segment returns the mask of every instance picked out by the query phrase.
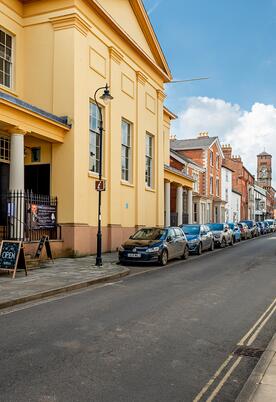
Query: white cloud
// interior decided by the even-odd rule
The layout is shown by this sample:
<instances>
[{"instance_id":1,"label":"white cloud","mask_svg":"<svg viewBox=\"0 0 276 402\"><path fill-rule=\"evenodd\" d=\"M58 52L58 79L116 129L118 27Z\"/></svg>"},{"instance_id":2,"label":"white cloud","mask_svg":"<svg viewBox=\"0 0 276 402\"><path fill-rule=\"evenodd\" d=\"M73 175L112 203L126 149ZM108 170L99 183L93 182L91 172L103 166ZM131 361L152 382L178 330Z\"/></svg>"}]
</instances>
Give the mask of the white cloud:
<instances>
[{"instance_id":1,"label":"white cloud","mask_svg":"<svg viewBox=\"0 0 276 402\"><path fill-rule=\"evenodd\" d=\"M150 15L157 9L157 8L163 0L157 0L148 10L147 12L149 16Z\"/></svg>"},{"instance_id":2,"label":"white cloud","mask_svg":"<svg viewBox=\"0 0 276 402\"><path fill-rule=\"evenodd\" d=\"M219 136L221 143L231 144L235 155L241 155L246 167L255 175L257 162L256 155L264 150L273 155L273 169L274 177L276 177L276 108L272 105L268 105L260 103L254 103L250 111L242 110L239 105L226 102L224 100L205 97L192 97L187 99L183 112L179 113L178 118L174 125L173 132L179 138L195 138L200 131L208 131L210 136ZM275 179L274 186L276 186Z\"/></svg>"}]
</instances>

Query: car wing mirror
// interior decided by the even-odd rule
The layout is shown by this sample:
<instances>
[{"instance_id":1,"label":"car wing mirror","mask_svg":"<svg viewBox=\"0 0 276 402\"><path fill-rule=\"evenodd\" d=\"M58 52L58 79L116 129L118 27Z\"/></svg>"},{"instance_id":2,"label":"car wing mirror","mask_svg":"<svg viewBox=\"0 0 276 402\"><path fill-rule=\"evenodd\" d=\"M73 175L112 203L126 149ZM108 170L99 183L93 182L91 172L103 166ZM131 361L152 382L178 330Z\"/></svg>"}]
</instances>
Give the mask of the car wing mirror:
<instances>
[{"instance_id":1,"label":"car wing mirror","mask_svg":"<svg viewBox=\"0 0 276 402\"><path fill-rule=\"evenodd\" d=\"M167 238L167 242L171 242L172 240L172 236L169 235Z\"/></svg>"}]
</instances>

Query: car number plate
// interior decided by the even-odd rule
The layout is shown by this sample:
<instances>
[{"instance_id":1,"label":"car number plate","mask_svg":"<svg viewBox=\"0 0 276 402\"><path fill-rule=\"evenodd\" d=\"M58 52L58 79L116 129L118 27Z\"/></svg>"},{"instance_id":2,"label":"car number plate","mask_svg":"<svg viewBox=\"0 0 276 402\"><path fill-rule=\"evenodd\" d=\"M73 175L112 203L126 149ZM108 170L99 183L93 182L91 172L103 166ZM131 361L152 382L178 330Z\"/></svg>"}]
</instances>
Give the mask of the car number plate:
<instances>
[{"instance_id":1,"label":"car number plate","mask_svg":"<svg viewBox=\"0 0 276 402\"><path fill-rule=\"evenodd\" d=\"M128 253L128 257L136 258L140 258L141 256L141 254L137 253Z\"/></svg>"}]
</instances>

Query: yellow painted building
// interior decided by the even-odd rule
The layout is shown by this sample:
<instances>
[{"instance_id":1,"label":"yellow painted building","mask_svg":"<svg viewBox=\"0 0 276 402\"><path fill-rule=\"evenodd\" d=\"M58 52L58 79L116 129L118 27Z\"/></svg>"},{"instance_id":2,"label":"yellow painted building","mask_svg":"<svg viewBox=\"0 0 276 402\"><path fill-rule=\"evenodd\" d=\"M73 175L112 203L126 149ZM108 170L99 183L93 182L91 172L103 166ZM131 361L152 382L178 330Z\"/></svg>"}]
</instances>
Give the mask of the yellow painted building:
<instances>
[{"instance_id":1,"label":"yellow painted building","mask_svg":"<svg viewBox=\"0 0 276 402\"><path fill-rule=\"evenodd\" d=\"M164 225L164 203L169 197L164 194L165 183L175 182L191 190L193 181L176 173L169 167L169 148L170 122L175 116L162 106L165 98L164 83L171 81L171 73L149 20L141 0L0 0L0 194L8 190L31 190L35 193L57 196L58 202L58 223L61 227L62 242L59 253L79 255L95 252L96 245L98 194L94 186L98 176L99 160L98 133L99 115L93 98L96 90L108 83L113 99L108 106L100 102L103 118L104 132L103 141L103 174L107 187L102 197L103 250L113 250L139 226Z\"/></svg>"}]
</instances>

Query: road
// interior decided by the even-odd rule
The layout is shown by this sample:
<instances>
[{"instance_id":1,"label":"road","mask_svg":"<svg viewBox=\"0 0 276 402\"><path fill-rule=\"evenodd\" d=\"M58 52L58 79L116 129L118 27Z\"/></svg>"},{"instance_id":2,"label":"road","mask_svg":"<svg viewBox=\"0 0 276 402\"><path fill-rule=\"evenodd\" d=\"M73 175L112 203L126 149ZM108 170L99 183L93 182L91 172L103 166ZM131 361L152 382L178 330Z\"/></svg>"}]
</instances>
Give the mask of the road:
<instances>
[{"instance_id":1,"label":"road","mask_svg":"<svg viewBox=\"0 0 276 402\"><path fill-rule=\"evenodd\" d=\"M170 264L165 268L149 268L149 272L139 274L139 268L134 269L135 274L115 283L101 285L62 297L7 310L0 313L0 402L141 402L226 401L234 401L257 361L258 357L242 356L232 353L240 341L261 352L265 348L276 329L275 307L276 287L276 234L251 240L239 245Z\"/></svg>"}]
</instances>

